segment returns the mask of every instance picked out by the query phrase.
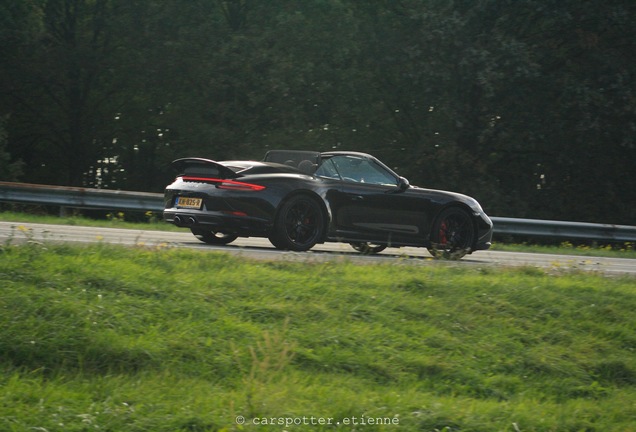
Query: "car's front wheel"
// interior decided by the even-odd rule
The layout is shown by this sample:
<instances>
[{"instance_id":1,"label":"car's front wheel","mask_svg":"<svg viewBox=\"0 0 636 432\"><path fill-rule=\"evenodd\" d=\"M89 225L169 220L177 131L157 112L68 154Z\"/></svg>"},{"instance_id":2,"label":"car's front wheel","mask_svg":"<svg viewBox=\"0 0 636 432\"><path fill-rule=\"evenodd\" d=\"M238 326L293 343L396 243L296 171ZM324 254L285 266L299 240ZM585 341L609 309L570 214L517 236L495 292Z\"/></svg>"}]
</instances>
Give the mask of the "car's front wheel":
<instances>
[{"instance_id":1,"label":"car's front wheel","mask_svg":"<svg viewBox=\"0 0 636 432\"><path fill-rule=\"evenodd\" d=\"M321 207L317 201L309 196L301 195L297 195L285 202L279 211L270 241L276 248L297 251L305 251L310 249L321 239L324 228L324 216Z\"/></svg>"},{"instance_id":2,"label":"car's front wheel","mask_svg":"<svg viewBox=\"0 0 636 432\"><path fill-rule=\"evenodd\" d=\"M208 244L219 245L223 245L228 244L236 240L238 236L232 234L217 232L210 230L198 228L191 228L191 231L195 237L201 241Z\"/></svg>"},{"instance_id":3,"label":"car's front wheel","mask_svg":"<svg viewBox=\"0 0 636 432\"><path fill-rule=\"evenodd\" d=\"M459 208L450 208L443 211L439 216L433 226L431 234L431 246L427 249L435 258L442 259L458 260L470 252L475 239L475 229L472 220L467 212Z\"/></svg>"}]
</instances>

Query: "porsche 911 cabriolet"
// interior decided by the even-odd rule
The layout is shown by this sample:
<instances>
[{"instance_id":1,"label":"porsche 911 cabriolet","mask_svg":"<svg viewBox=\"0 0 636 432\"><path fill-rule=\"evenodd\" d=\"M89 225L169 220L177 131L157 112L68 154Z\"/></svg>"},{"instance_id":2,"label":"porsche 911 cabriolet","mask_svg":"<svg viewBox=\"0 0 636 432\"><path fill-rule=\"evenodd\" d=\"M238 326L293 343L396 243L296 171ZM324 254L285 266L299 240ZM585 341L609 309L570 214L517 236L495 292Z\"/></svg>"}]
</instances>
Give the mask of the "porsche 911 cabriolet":
<instances>
[{"instance_id":1,"label":"porsche 911 cabriolet","mask_svg":"<svg viewBox=\"0 0 636 432\"><path fill-rule=\"evenodd\" d=\"M174 182L165 189L164 221L189 229L199 239L207 244L225 245L240 237L267 237L276 248L294 251L307 251L318 243L343 241L362 253L379 253L387 247L426 247L435 258L458 259L475 251L489 249L494 226L476 199L457 193L415 187L373 156L364 153L339 151L327 152L272 150L267 153L263 161L218 161L202 158L181 158L171 164L179 173Z\"/></svg>"}]
</instances>

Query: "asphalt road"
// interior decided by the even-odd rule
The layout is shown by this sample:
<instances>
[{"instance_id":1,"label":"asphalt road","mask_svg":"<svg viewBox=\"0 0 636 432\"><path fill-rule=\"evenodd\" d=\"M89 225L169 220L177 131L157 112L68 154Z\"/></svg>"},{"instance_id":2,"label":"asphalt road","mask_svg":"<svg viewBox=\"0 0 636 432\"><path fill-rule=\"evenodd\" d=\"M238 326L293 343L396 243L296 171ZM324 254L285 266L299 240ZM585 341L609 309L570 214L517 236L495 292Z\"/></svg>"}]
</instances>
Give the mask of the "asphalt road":
<instances>
[{"instance_id":1,"label":"asphalt road","mask_svg":"<svg viewBox=\"0 0 636 432\"><path fill-rule=\"evenodd\" d=\"M239 255L256 259L281 260L296 262L312 262L334 260L343 260L363 264L390 263L412 265L445 265L491 267L528 266L549 269L555 272L578 270L597 272L610 275L627 275L636 276L636 259L613 258L489 251L479 251L465 257L461 261L449 262L434 260L425 248L388 248L380 254L365 256L353 250L348 244L332 243L317 245L309 252L295 252L281 251L274 249L267 239L255 238L240 238L228 246L211 246L200 242L187 230L180 232L150 231L25 223L15 222L0 222L0 244L16 244L30 241L42 243L51 242L62 242L85 244L101 242L131 246L188 248L204 251L217 251Z\"/></svg>"}]
</instances>

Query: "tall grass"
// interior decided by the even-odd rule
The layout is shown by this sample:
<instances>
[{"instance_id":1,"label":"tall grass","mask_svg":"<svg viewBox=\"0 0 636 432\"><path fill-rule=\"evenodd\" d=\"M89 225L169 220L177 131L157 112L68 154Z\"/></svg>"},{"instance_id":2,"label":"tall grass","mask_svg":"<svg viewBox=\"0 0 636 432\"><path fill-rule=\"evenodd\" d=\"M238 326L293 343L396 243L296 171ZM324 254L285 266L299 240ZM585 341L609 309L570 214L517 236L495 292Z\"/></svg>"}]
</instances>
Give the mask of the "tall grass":
<instances>
[{"instance_id":1,"label":"tall grass","mask_svg":"<svg viewBox=\"0 0 636 432\"><path fill-rule=\"evenodd\" d=\"M358 266L344 262L308 263L260 262L222 254L155 248L129 249L101 244L84 248L33 243L18 247L7 244L0 247L0 431L81 431L388 430L449 431L633 431L636 414L636 284L633 278L613 278L575 272L555 275L532 268L495 270L438 266Z\"/></svg>"}]
</instances>

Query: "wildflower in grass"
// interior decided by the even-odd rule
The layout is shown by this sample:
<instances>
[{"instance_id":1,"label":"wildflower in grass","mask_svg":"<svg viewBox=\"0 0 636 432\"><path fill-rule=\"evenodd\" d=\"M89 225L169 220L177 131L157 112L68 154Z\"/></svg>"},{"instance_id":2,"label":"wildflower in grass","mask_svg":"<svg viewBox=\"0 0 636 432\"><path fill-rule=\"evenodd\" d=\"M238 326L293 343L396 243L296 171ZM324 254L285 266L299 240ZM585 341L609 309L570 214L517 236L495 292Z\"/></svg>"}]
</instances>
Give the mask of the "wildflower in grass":
<instances>
[{"instance_id":1,"label":"wildflower in grass","mask_svg":"<svg viewBox=\"0 0 636 432\"><path fill-rule=\"evenodd\" d=\"M124 221L125 215L123 212L119 212L115 214L111 213L107 213L106 218L110 221L119 222Z\"/></svg>"}]
</instances>

